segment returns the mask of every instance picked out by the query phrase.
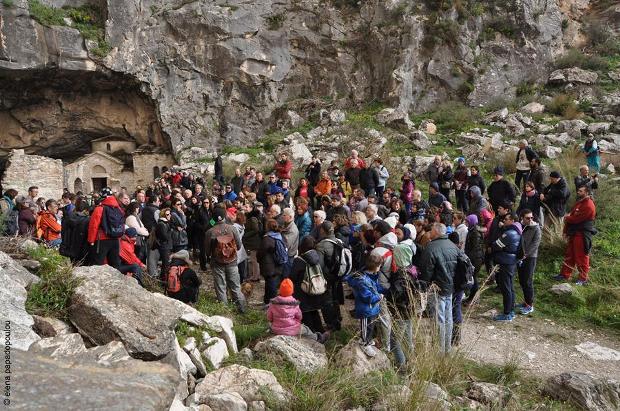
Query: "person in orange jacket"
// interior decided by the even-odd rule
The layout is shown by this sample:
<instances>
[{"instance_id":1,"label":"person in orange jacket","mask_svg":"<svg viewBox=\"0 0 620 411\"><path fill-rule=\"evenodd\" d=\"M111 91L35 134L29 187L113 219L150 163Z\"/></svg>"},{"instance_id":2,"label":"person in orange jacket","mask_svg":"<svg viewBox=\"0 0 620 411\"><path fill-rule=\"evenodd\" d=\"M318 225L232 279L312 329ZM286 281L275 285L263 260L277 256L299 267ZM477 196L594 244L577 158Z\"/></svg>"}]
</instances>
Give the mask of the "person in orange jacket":
<instances>
[{"instance_id":1,"label":"person in orange jacket","mask_svg":"<svg viewBox=\"0 0 620 411\"><path fill-rule=\"evenodd\" d=\"M592 236L598 232L594 227L594 222L596 215L596 210L595 205L591 197L591 189L587 186L582 186L577 189L577 201L569 213L564 219L564 233L568 238L568 242L560 275L554 278L559 281L569 280L574 269L577 268L580 276L575 285L585 285L588 281L588 275L590 267L590 252L592 245Z\"/></svg>"},{"instance_id":2,"label":"person in orange jacket","mask_svg":"<svg viewBox=\"0 0 620 411\"><path fill-rule=\"evenodd\" d=\"M55 200L49 199L45 204L46 210L38 212L37 232L41 234L41 238L51 247L59 247L62 241L61 236L61 224L57 221L56 214L58 212L59 206Z\"/></svg>"},{"instance_id":3,"label":"person in orange jacket","mask_svg":"<svg viewBox=\"0 0 620 411\"><path fill-rule=\"evenodd\" d=\"M142 286L142 274L147 268L137 256L135 253L135 244L137 233L137 229L130 227L125 230L125 234L120 239L120 251L119 253L122 264L118 268L118 270L127 275L135 278Z\"/></svg>"}]
</instances>

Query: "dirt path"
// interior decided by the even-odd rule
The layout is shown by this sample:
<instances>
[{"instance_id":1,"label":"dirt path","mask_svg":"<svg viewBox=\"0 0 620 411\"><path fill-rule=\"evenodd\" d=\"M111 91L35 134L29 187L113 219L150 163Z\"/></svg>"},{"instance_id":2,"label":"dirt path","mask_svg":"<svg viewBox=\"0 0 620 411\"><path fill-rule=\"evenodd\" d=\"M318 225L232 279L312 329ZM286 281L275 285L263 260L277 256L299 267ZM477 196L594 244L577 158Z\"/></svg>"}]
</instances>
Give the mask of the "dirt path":
<instances>
[{"instance_id":1,"label":"dirt path","mask_svg":"<svg viewBox=\"0 0 620 411\"><path fill-rule=\"evenodd\" d=\"M462 350L470 358L481 361L500 365L511 360L516 361L522 369L531 371L540 376L548 376L567 371L577 371L599 376L620 380L620 341L603 334L599 331L582 329L573 329L544 318L519 316L511 323L504 324L495 322L490 319L490 313L471 315L464 328ZM581 351L575 347L580 345Z\"/></svg>"},{"instance_id":2,"label":"dirt path","mask_svg":"<svg viewBox=\"0 0 620 411\"><path fill-rule=\"evenodd\" d=\"M492 312L482 314L474 312L467 318L463 331L462 343L459 349L468 357L477 361L501 365L509 361L516 361L523 370L530 371L541 377L553 375L566 371L578 371L613 379L620 380L620 341L595 330L574 329L537 316L529 317L519 316L511 323L504 324L491 321ZM249 303L256 308L261 307L264 288L262 281L254 284ZM593 350L592 346L583 348L588 354L578 350L575 346L586 343L593 343L603 347L602 357L591 358ZM355 321L347 314L347 310L352 308L353 300L346 300L346 305L342 309L345 326L355 327ZM203 273L205 291L212 293L212 276ZM610 350L605 353L605 348Z\"/></svg>"}]
</instances>

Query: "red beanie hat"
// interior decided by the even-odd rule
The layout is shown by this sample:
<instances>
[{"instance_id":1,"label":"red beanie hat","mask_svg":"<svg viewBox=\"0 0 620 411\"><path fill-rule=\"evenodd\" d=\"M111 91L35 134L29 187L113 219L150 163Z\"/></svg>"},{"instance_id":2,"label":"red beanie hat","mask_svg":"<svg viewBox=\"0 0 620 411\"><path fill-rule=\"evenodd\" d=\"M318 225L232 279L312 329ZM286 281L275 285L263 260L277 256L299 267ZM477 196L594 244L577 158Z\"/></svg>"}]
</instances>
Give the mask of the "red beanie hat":
<instances>
[{"instance_id":1,"label":"red beanie hat","mask_svg":"<svg viewBox=\"0 0 620 411\"><path fill-rule=\"evenodd\" d=\"M279 291L279 295L283 297L288 297L293 295L294 290L294 286L291 280L287 278L282 281L280 285Z\"/></svg>"}]
</instances>

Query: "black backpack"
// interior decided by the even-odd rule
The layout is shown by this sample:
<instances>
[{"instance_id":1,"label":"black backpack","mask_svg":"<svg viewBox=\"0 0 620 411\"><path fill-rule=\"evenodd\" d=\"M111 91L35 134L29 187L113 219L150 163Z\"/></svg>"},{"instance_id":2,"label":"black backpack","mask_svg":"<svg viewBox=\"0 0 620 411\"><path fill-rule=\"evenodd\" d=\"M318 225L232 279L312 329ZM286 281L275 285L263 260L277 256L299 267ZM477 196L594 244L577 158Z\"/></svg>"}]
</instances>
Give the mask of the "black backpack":
<instances>
[{"instance_id":1,"label":"black backpack","mask_svg":"<svg viewBox=\"0 0 620 411\"><path fill-rule=\"evenodd\" d=\"M63 218L61 235L62 239L62 242L59 248L59 253L62 255L70 258L72 262L76 263L85 260L88 253L87 240L88 228L90 217L78 215L75 213L72 214Z\"/></svg>"},{"instance_id":2,"label":"black backpack","mask_svg":"<svg viewBox=\"0 0 620 411\"><path fill-rule=\"evenodd\" d=\"M454 287L455 291L464 291L469 289L473 286L474 282L474 276L475 268L471 262L468 256L463 252L459 251L454 279Z\"/></svg>"},{"instance_id":3,"label":"black backpack","mask_svg":"<svg viewBox=\"0 0 620 411\"><path fill-rule=\"evenodd\" d=\"M416 292L416 282L414 278L407 269L399 269L390 276L389 301L401 314L408 314L412 310L413 302L412 300L414 292Z\"/></svg>"},{"instance_id":4,"label":"black backpack","mask_svg":"<svg viewBox=\"0 0 620 411\"><path fill-rule=\"evenodd\" d=\"M124 213L118 208L105 205L103 207L103 212L101 222L101 227L106 236L110 238L119 238L123 235L125 230L124 227Z\"/></svg>"}]
</instances>

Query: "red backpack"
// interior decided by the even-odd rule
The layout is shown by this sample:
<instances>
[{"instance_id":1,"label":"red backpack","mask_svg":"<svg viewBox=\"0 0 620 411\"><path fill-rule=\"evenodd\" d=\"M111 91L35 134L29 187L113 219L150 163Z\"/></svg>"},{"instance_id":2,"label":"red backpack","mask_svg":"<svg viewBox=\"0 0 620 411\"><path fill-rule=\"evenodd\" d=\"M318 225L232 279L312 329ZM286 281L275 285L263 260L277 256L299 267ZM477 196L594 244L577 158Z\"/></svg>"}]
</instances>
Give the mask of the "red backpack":
<instances>
[{"instance_id":1,"label":"red backpack","mask_svg":"<svg viewBox=\"0 0 620 411\"><path fill-rule=\"evenodd\" d=\"M230 264L237 261L237 245L232 231L235 227L227 226L226 224L222 224L218 231L214 231L214 242L215 240L213 255L216 263L224 265Z\"/></svg>"},{"instance_id":2,"label":"red backpack","mask_svg":"<svg viewBox=\"0 0 620 411\"><path fill-rule=\"evenodd\" d=\"M186 266L170 266L167 277L167 292L172 293L178 293L181 289L181 276L188 267Z\"/></svg>"}]
</instances>

